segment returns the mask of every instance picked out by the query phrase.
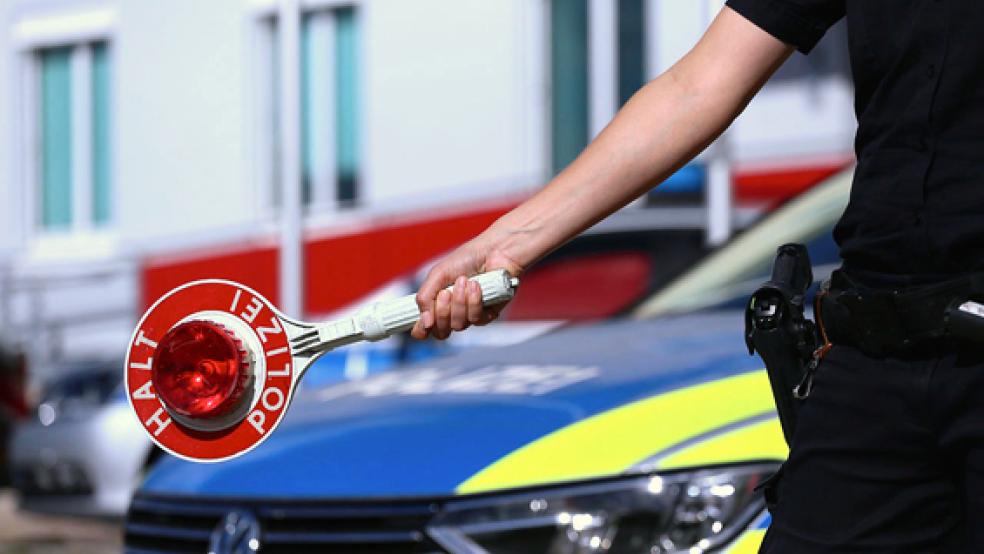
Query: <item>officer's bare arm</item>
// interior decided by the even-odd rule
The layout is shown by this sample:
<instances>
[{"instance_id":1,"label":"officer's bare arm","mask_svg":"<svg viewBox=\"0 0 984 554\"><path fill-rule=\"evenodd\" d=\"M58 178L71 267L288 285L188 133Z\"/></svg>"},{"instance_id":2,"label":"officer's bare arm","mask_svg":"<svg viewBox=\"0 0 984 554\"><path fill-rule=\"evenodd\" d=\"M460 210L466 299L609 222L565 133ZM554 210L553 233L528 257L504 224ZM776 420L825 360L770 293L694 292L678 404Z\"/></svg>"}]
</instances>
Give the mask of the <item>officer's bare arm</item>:
<instances>
[{"instance_id":1,"label":"officer's bare arm","mask_svg":"<svg viewBox=\"0 0 984 554\"><path fill-rule=\"evenodd\" d=\"M471 324L484 324L494 317L497 311L482 309L478 289L465 285L462 276L502 267L517 275L543 256L667 178L719 136L793 50L727 7L723 8L696 46L670 69L638 91L580 156L539 192L433 267L417 296L423 315L412 334L421 339L431 334L440 339ZM452 282L457 283L453 294L438 292Z\"/></svg>"}]
</instances>

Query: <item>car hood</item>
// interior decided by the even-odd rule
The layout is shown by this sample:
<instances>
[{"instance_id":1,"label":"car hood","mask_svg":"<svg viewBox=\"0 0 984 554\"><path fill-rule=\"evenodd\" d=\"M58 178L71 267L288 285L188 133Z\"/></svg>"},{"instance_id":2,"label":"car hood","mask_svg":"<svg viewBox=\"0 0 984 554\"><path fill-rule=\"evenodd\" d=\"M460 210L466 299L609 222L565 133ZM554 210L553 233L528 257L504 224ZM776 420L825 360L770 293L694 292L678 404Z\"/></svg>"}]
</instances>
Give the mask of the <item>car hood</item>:
<instances>
[{"instance_id":1,"label":"car hood","mask_svg":"<svg viewBox=\"0 0 984 554\"><path fill-rule=\"evenodd\" d=\"M646 321L625 321L570 327L514 347L476 350L365 379L298 394L278 431L254 450L238 458L215 464L197 464L166 456L150 473L141 488L145 493L256 497L384 498L455 495L565 481L678 465L693 462L694 449L707 451L696 458L702 463L731 460L720 457L780 457L771 395L758 359L749 356L741 338L739 312L697 314ZM751 453L708 447L720 434L738 429L755 434Z\"/></svg>"}]
</instances>

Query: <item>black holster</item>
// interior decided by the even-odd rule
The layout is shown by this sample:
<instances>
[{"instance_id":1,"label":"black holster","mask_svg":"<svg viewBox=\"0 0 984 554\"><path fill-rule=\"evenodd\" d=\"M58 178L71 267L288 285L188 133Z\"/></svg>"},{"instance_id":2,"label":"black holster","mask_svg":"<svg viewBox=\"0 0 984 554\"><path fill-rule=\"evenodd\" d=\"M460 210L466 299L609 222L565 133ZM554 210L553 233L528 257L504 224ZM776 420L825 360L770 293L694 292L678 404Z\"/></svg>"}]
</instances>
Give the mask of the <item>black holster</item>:
<instances>
[{"instance_id":1,"label":"black holster","mask_svg":"<svg viewBox=\"0 0 984 554\"><path fill-rule=\"evenodd\" d=\"M815 323L806 318L804 305L806 294L813 281L812 269L806 247L801 244L786 244L778 248L771 279L754 292L750 299L745 315L745 338L750 354L758 353L765 364L785 439L789 445L796 425L797 415L802 399L794 395L794 388L804 381L815 350L819 344Z\"/></svg>"}]
</instances>

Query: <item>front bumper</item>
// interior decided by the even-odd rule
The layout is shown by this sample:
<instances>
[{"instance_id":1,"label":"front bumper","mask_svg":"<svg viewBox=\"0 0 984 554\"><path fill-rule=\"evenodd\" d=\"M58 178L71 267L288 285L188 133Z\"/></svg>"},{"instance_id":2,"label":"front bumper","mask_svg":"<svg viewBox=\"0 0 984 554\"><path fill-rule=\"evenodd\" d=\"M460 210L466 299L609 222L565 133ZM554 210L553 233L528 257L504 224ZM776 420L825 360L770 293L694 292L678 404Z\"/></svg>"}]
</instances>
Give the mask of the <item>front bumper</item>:
<instances>
[{"instance_id":1,"label":"front bumper","mask_svg":"<svg viewBox=\"0 0 984 554\"><path fill-rule=\"evenodd\" d=\"M39 424L27 424L16 431L11 447L11 474L23 508L34 511L59 514L122 517L125 513L130 497L138 483L145 463L151 450L151 445L124 404L108 406L93 413L91 417L75 421L60 421L46 427Z\"/></svg>"}]
</instances>

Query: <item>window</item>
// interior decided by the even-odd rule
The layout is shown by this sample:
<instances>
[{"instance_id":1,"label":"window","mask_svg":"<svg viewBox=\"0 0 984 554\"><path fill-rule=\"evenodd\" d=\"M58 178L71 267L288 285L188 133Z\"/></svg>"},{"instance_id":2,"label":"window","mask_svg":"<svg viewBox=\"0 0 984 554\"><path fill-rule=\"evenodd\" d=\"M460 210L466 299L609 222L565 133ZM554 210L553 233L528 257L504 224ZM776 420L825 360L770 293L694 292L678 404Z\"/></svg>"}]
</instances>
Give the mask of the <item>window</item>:
<instances>
[{"instance_id":1,"label":"window","mask_svg":"<svg viewBox=\"0 0 984 554\"><path fill-rule=\"evenodd\" d=\"M348 7L307 14L303 17L301 27L301 57L302 179L305 203L314 204L335 202L340 206L351 206L357 201L359 156L358 143L358 28L355 8Z\"/></svg>"},{"instance_id":2,"label":"window","mask_svg":"<svg viewBox=\"0 0 984 554\"><path fill-rule=\"evenodd\" d=\"M111 214L110 179L111 170L110 165L110 63L107 43L97 43L92 46L92 168L91 176L92 182L92 220L99 226L109 222Z\"/></svg>"},{"instance_id":3,"label":"window","mask_svg":"<svg viewBox=\"0 0 984 554\"><path fill-rule=\"evenodd\" d=\"M41 51L41 152L40 160L41 194L41 227L46 228L68 228L72 221L72 167L71 48L55 48Z\"/></svg>"},{"instance_id":4,"label":"window","mask_svg":"<svg viewBox=\"0 0 984 554\"><path fill-rule=\"evenodd\" d=\"M609 114L603 114L605 122L617 107L624 104L646 81L644 0L618 0L613 6L615 13L613 44L594 44L590 26L598 22L593 21L587 0L551 0L550 7L551 134L551 166L555 174L570 163L586 146L593 133L599 130L591 128L591 79L607 79L601 70L598 75L593 75L592 59L604 59L604 54L597 55L609 48L613 49L615 83L602 83L602 88L613 87L615 96Z\"/></svg>"},{"instance_id":5,"label":"window","mask_svg":"<svg viewBox=\"0 0 984 554\"><path fill-rule=\"evenodd\" d=\"M555 174L571 163L589 142L588 22L588 11L587 0L552 0L550 8L551 122L551 166Z\"/></svg>"},{"instance_id":6,"label":"window","mask_svg":"<svg viewBox=\"0 0 984 554\"><path fill-rule=\"evenodd\" d=\"M645 35L645 23L644 0L619 0L617 18L618 66L618 90L619 106L623 106L631 96L646 83Z\"/></svg>"},{"instance_id":7,"label":"window","mask_svg":"<svg viewBox=\"0 0 984 554\"><path fill-rule=\"evenodd\" d=\"M309 12L302 15L300 33L300 98L301 132L300 149L302 201L309 210L355 207L359 200L360 141L359 68L360 33L358 9L347 6ZM280 77L277 21L275 17L264 21L270 47L270 106L267 124L271 126L273 140L268 145L272 152L270 168L274 206L279 205L280 189L279 160L280 152L279 125Z\"/></svg>"},{"instance_id":8,"label":"window","mask_svg":"<svg viewBox=\"0 0 984 554\"><path fill-rule=\"evenodd\" d=\"M39 69L38 110L37 118L39 146L37 160L36 226L44 231L70 231L104 226L111 221L111 163L110 96L111 63L107 42L91 42L77 45L38 49L35 55Z\"/></svg>"}]
</instances>

